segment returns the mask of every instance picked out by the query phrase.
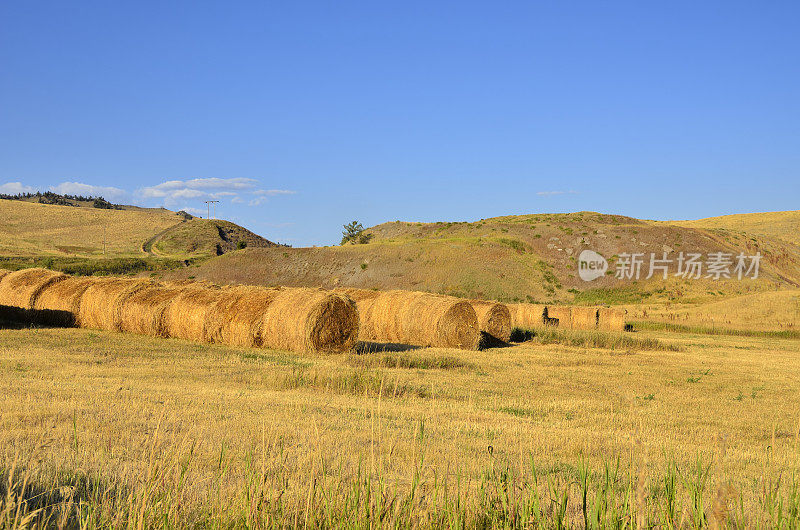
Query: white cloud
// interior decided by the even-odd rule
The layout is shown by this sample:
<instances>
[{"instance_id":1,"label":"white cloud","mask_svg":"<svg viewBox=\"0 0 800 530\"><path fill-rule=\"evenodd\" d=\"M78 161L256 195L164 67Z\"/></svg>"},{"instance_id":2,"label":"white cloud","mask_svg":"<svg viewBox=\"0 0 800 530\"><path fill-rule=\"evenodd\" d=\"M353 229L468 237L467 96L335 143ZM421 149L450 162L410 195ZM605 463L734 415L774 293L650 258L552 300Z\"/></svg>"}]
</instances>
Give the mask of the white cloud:
<instances>
[{"instance_id":1,"label":"white cloud","mask_svg":"<svg viewBox=\"0 0 800 530\"><path fill-rule=\"evenodd\" d=\"M230 197L232 204L247 204L253 207L261 204L270 196L294 194L292 190L264 189L256 188L259 182L255 179L247 178L197 178L182 180L171 180L137 190L136 195L143 200L159 200L164 206L173 207L177 204L188 199L201 200L217 200ZM247 196L251 199L246 201Z\"/></svg>"},{"instance_id":2,"label":"white cloud","mask_svg":"<svg viewBox=\"0 0 800 530\"><path fill-rule=\"evenodd\" d=\"M38 190L29 186L24 185L20 182L8 182L0 185L0 193L4 194L13 195L25 193L34 193Z\"/></svg>"},{"instance_id":3,"label":"white cloud","mask_svg":"<svg viewBox=\"0 0 800 530\"><path fill-rule=\"evenodd\" d=\"M107 199L116 200L126 197L129 194L124 190L119 188L106 186L98 186L77 182L63 182L55 186L51 186L49 190L56 193L65 195L101 196Z\"/></svg>"},{"instance_id":4,"label":"white cloud","mask_svg":"<svg viewBox=\"0 0 800 530\"><path fill-rule=\"evenodd\" d=\"M571 191L540 191L536 193L539 196L547 197L554 196L569 194L577 194L577 192L575 191L569 190Z\"/></svg>"},{"instance_id":5,"label":"white cloud","mask_svg":"<svg viewBox=\"0 0 800 530\"><path fill-rule=\"evenodd\" d=\"M290 190L286 190L274 189L268 190L261 189L253 191L252 194L258 196L266 196L287 195L296 194L296 191Z\"/></svg>"}]
</instances>

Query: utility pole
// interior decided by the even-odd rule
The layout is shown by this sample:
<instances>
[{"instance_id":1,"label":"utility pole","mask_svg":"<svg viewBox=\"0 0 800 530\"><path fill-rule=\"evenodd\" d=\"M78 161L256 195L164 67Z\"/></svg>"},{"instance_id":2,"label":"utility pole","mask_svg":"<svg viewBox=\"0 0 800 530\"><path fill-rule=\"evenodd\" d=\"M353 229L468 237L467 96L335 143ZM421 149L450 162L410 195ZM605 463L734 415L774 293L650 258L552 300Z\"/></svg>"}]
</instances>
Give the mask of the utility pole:
<instances>
[{"instance_id":1,"label":"utility pole","mask_svg":"<svg viewBox=\"0 0 800 530\"><path fill-rule=\"evenodd\" d=\"M209 200L203 202L207 204L208 219L212 218L211 217L211 205L220 202L219 200ZM214 211L215 213L216 206L214 206ZM216 214L215 217L216 219Z\"/></svg>"}]
</instances>

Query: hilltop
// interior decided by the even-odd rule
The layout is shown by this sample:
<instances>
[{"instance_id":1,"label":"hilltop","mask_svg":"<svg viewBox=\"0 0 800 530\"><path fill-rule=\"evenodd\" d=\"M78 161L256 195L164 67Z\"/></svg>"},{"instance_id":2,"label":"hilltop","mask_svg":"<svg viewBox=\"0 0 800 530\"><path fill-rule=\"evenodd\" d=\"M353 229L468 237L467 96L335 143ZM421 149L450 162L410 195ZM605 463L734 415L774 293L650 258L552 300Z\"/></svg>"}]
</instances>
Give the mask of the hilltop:
<instances>
[{"instance_id":1,"label":"hilltop","mask_svg":"<svg viewBox=\"0 0 800 530\"><path fill-rule=\"evenodd\" d=\"M796 286L800 281L800 248L792 241L746 233L735 233L591 212L568 214L541 214L499 217L472 222L446 223L387 222L365 230L371 237L368 243L333 247L248 249L216 258L195 267L173 273L173 277L193 277L224 283L245 283L273 285L415 289L466 297L488 298L506 301L555 301L634 303L641 301L695 301ZM617 257L621 252L662 253L679 251L704 253L721 252L763 254L761 274L757 281L658 279L626 282L615 278L613 272ZM592 249L609 258L610 270L605 276L589 283L580 279L577 272L577 258L582 249Z\"/></svg>"},{"instance_id":2,"label":"hilltop","mask_svg":"<svg viewBox=\"0 0 800 530\"><path fill-rule=\"evenodd\" d=\"M12 200L0 200L0 257L9 267L39 265L80 273L99 268L107 272L129 272L176 266L189 260L196 261L216 256L241 248L268 247L277 245L230 221L194 218L184 212L175 212L161 208L144 208L123 205L95 206L96 199L60 198L71 204L53 204L38 201L35 196ZM112 259L117 264L110 268L108 263Z\"/></svg>"}]
</instances>

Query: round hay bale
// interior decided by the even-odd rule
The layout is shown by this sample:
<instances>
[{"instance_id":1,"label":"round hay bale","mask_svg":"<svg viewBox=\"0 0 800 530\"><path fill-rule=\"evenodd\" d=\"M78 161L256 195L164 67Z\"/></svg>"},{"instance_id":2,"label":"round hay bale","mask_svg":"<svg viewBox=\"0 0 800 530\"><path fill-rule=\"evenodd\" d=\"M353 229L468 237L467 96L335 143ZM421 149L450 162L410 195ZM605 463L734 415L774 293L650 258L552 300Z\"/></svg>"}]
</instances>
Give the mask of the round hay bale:
<instances>
[{"instance_id":1,"label":"round hay bale","mask_svg":"<svg viewBox=\"0 0 800 530\"><path fill-rule=\"evenodd\" d=\"M512 327L527 330L539 328L544 325L544 318L545 306L540 304L518 303L508 305L512 321Z\"/></svg>"},{"instance_id":2,"label":"round hay bale","mask_svg":"<svg viewBox=\"0 0 800 530\"><path fill-rule=\"evenodd\" d=\"M91 278L70 276L62 280L49 284L41 290L34 303L34 308L37 312L37 317L41 323L58 326L71 326L80 325L78 318L82 296L87 289L96 281Z\"/></svg>"},{"instance_id":3,"label":"round hay bale","mask_svg":"<svg viewBox=\"0 0 800 530\"><path fill-rule=\"evenodd\" d=\"M248 347L259 346L263 345L263 338L264 316L268 308L281 291L280 289L270 289L251 287L233 287L222 291L217 299L211 306L206 317L206 338L211 342Z\"/></svg>"},{"instance_id":4,"label":"round hay bale","mask_svg":"<svg viewBox=\"0 0 800 530\"><path fill-rule=\"evenodd\" d=\"M612 308L599 308L598 313L598 328L607 331L625 331L625 313L623 310Z\"/></svg>"},{"instance_id":5,"label":"round hay bale","mask_svg":"<svg viewBox=\"0 0 800 530\"><path fill-rule=\"evenodd\" d=\"M480 341L480 332L476 312L468 301L446 296L397 290L384 292L374 298L357 302L362 321L362 340L375 342L468 349L477 349Z\"/></svg>"},{"instance_id":6,"label":"round hay bale","mask_svg":"<svg viewBox=\"0 0 800 530\"><path fill-rule=\"evenodd\" d=\"M0 269L0 280L8 274L12 272L11 270L5 269Z\"/></svg>"},{"instance_id":7,"label":"round hay bale","mask_svg":"<svg viewBox=\"0 0 800 530\"><path fill-rule=\"evenodd\" d=\"M0 305L11 306L27 310L33 309L36 298L45 287L68 278L65 274L41 268L30 268L16 271L5 274L0 281Z\"/></svg>"},{"instance_id":8,"label":"round hay bale","mask_svg":"<svg viewBox=\"0 0 800 530\"><path fill-rule=\"evenodd\" d=\"M101 278L95 280L86 290L81 298L80 309L78 315L78 320L81 327L99 329L110 331L121 331L122 315L123 306L129 297L138 291L152 285L150 281L146 280L127 278Z\"/></svg>"},{"instance_id":9,"label":"round hay bale","mask_svg":"<svg viewBox=\"0 0 800 530\"><path fill-rule=\"evenodd\" d=\"M558 327L565 329L573 329L572 320L572 308L568 306L547 306L547 312L546 317L552 319L558 319Z\"/></svg>"},{"instance_id":10,"label":"round hay bale","mask_svg":"<svg viewBox=\"0 0 800 530\"><path fill-rule=\"evenodd\" d=\"M168 337L205 342L212 342L207 329L207 317L212 308L223 294L223 290L219 288L210 286L188 286L181 289L168 305L164 314L166 330Z\"/></svg>"},{"instance_id":11,"label":"round hay bale","mask_svg":"<svg viewBox=\"0 0 800 530\"><path fill-rule=\"evenodd\" d=\"M129 332L158 337L168 337L166 318L166 310L174 298L180 293L179 289L168 287L162 284L151 284L135 291L125 298L119 309L119 327L121 331Z\"/></svg>"},{"instance_id":12,"label":"round hay bale","mask_svg":"<svg viewBox=\"0 0 800 530\"><path fill-rule=\"evenodd\" d=\"M597 320L598 322L597 308L593 307L572 307L571 315L572 317L572 329L591 330L597 329Z\"/></svg>"},{"instance_id":13,"label":"round hay bale","mask_svg":"<svg viewBox=\"0 0 800 530\"><path fill-rule=\"evenodd\" d=\"M476 313L480 330L494 338L507 343L511 338L512 326L511 314L509 308L504 304L489 301L473 300L470 302Z\"/></svg>"},{"instance_id":14,"label":"round hay bale","mask_svg":"<svg viewBox=\"0 0 800 530\"><path fill-rule=\"evenodd\" d=\"M348 296L316 289L290 288L283 288L278 290L264 313L261 343L264 347L304 352L337 353L351 350L359 336L359 313L355 302Z\"/></svg>"}]
</instances>

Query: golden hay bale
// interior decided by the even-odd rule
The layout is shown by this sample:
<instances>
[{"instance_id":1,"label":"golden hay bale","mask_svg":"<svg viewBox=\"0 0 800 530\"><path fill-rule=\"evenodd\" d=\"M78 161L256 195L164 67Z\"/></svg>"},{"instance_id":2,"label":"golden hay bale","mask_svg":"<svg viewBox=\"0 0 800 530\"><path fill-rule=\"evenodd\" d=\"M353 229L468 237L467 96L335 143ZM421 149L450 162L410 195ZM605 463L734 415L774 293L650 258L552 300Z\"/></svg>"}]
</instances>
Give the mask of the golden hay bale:
<instances>
[{"instance_id":1,"label":"golden hay bale","mask_svg":"<svg viewBox=\"0 0 800 530\"><path fill-rule=\"evenodd\" d=\"M1 281L3 277L12 272L11 270L5 269L0 269L0 279Z\"/></svg>"},{"instance_id":2,"label":"golden hay bale","mask_svg":"<svg viewBox=\"0 0 800 530\"><path fill-rule=\"evenodd\" d=\"M167 307L164 316L167 335L171 337L204 342L212 342L207 330L207 321L208 315L223 293L222 289L208 285L206 286L187 286L180 290Z\"/></svg>"},{"instance_id":3,"label":"golden hay bale","mask_svg":"<svg viewBox=\"0 0 800 530\"><path fill-rule=\"evenodd\" d=\"M597 307L572 307L571 315L572 317L572 329L591 330L597 329Z\"/></svg>"},{"instance_id":4,"label":"golden hay bale","mask_svg":"<svg viewBox=\"0 0 800 530\"><path fill-rule=\"evenodd\" d=\"M261 346L263 341L262 337L264 318L267 309L279 293L281 289L270 289L251 287L231 287L222 291L210 308L206 316L205 338L211 342L222 343L237 346Z\"/></svg>"},{"instance_id":5,"label":"golden hay bale","mask_svg":"<svg viewBox=\"0 0 800 530\"><path fill-rule=\"evenodd\" d=\"M514 304L507 304L511 315L512 327L523 329L533 329L541 327L545 324L543 318L545 309L544 305L524 303L518 303Z\"/></svg>"},{"instance_id":6,"label":"golden hay bale","mask_svg":"<svg viewBox=\"0 0 800 530\"><path fill-rule=\"evenodd\" d=\"M271 348L307 352L341 352L351 350L358 338L359 330L359 313L354 301L348 296L319 289L293 288L280 288L264 313L261 340L261 346Z\"/></svg>"},{"instance_id":7,"label":"golden hay bale","mask_svg":"<svg viewBox=\"0 0 800 530\"><path fill-rule=\"evenodd\" d=\"M179 289L168 287L162 284L151 284L136 290L124 299L119 308L119 330L123 331L158 337L167 337L166 311L173 299L180 293Z\"/></svg>"},{"instance_id":8,"label":"golden hay bale","mask_svg":"<svg viewBox=\"0 0 800 530\"><path fill-rule=\"evenodd\" d=\"M508 342L511 336L512 326L511 314L509 308L504 304L489 301L471 300L470 302L477 315L480 330L489 335L504 342Z\"/></svg>"},{"instance_id":9,"label":"golden hay bale","mask_svg":"<svg viewBox=\"0 0 800 530\"><path fill-rule=\"evenodd\" d=\"M623 310L611 308L600 308L598 311L598 325L599 329L609 331L625 331L625 313Z\"/></svg>"},{"instance_id":10,"label":"golden hay bale","mask_svg":"<svg viewBox=\"0 0 800 530\"><path fill-rule=\"evenodd\" d=\"M8 273L4 275L0 281L0 304L25 309L33 309L36 298L42 290L52 284L66 279L67 275L62 273L40 268L30 268Z\"/></svg>"},{"instance_id":11,"label":"golden hay bale","mask_svg":"<svg viewBox=\"0 0 800 530\"><path fill-rule=\"evenodd\" d=\"M95 281L91 278L70 276L60 281L50 284L42 289L35 301L34 306L40 322L51 325L70 326L79 325L78 318L81 300L84 293Z\"/></svg>"},{"instance_id":12,"label":"golden hay bale","mask_svg":"<svg viewBox=\"0 0 800 530\"><path fill-rule=\"evenodd\" d=\"M127 278L101 278L95 280L86 290L81 298L80 309L78 315L78 320L81 327L100 329L110 331L121 331L122 316L122 309L128 298L138 291L152 285L150 281L146 280Z\"/></svg>"},{"instance_id":13,"label":"golden hay bale","mask_svg":"<svg viewBox=\"0 0 800 530\"><path fill-rule=\"evenodd\" d=\"M362 321L361 340L385 343L396 343L423 346L446 347L469 349L477 349L480 341L480 332L476 312L468 301L450 297L418 292L400 291L387 291L374 298L357 302Z\"/></svg>"},{"instance_id":14,"label":"golden hay bale","mask_svg":"<svg viewBox=\"0 0 800 530\"><path fill-rule=\"evenodd\" d=\"M558 319L558 328L572 329L572 308L568 306L551 306L547 306L547 312L546 317Z\"/></svg>"}]
</instances>

